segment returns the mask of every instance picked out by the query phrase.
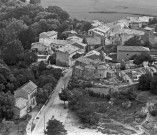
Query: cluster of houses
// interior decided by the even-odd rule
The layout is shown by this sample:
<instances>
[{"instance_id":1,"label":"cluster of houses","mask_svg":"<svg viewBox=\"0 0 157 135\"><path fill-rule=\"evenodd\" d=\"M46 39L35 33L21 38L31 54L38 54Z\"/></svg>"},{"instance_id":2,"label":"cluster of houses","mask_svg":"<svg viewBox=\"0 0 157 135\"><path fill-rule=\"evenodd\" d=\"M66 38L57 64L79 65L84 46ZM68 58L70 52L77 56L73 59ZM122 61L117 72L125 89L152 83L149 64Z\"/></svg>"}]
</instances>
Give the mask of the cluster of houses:
<instances>
[{"instance_id":1,"label":"cluster of houses","mask_svg":"<svg viewBox=\"0 0 157 135\"><path fill-rule=\"evenodd\" d=\"M155 59L157 53L156 49L149 50L151 49L141 46L124 46L125 42L131 38L137 36L140 38L142 43L148 40L154 48L157 43L157 38L155 28L148 26L150 21L153 17L142 16L144 17L129 17L113 22L105 24L105 23L97 21L92 21L92 28L84 35L79 36L76 31L72 30L68 32L69 37L65 40L57 39L58 32L54 31L43 32L39 34L39 41L31 44L31 50L37 53L38 57L38 61L47 61L49 57L54 53L56 53L56 65L64 67L72 67L73 71L72 76L79 79L87 80L92 81L109 82L109 84L116 84L124 82L129 84L138 82L139 77L149 71L149 72L153 73L157 71L156 65L148 66L148 62L144 62L143 66L139 67L133 63L133 60L129 60L132 56L136 55L140 55L142 53L152 53ZM37 86L31 81L26 84L17 90L16 90L14 94L15 98L15 114L20 118L24 116L32 109L36 106L36 101L35 97L37 90ZM109 45L113 45L117 46L116 58L112 58L112 54L105 54L105 47ZM122 70L120 69L122 62L124 62L126 69ZM75 55L78 55L79 57L74 58Z\"/></svg>"}]
</instances>

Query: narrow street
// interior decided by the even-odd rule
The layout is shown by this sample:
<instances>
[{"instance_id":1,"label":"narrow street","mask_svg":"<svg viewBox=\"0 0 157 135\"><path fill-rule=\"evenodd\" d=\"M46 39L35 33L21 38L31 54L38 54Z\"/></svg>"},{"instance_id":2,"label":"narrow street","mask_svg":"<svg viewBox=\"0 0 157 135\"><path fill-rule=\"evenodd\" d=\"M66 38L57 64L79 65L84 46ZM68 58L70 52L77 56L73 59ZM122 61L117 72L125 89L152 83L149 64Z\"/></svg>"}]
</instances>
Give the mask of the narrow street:
<instances>
[{"instance_id":1,"label":"narrow street","mask_svg":"<svg viewBox=\"0 0 157 135\"><path fill-rule=\"evenodd\" d=\"M46 106L44 107L39 116L39 118L35 124L35 127L31 134L30 133L28 134L27 132L27 135L44 135L44 128L46 128L47 123L52 117L53 115L55 119L58 119L62 122L64 122L66 118L68 110L69 109L64 109L63 101L60 100L58 94L63 86L68 84L69 81L72 74L72 69L69 69L67 73L66 72L65 76L60 79L58 83L50 100ZM60 120L59 118L62 114L62 120Z\"/></svg>"}]
</instances>

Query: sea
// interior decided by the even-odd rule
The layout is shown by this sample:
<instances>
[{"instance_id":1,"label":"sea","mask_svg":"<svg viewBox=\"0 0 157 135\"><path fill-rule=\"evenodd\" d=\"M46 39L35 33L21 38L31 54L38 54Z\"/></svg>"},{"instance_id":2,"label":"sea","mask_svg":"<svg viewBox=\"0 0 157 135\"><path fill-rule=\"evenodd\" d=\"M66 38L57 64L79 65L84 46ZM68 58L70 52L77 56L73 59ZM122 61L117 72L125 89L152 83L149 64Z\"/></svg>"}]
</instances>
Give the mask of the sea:
<instances>
[{"instance_id":1,"label":"sea","mask_svg":"<svg viewBox=\"0 0 157 135\"><path fill-rule=\"evenodd\" d=\"M71 18L75 18L81 20L86 20L90 21L93 20L97 20L105 22L111 22L116 20L121 19L128 16L141 16L145 15L152 16L157 16L157 0L41 0L41 5L44 7L46 7L50 5L54 6L58 6L62 8L62 9L66 11L70 14Z\"/></svg>"}]
</instances>

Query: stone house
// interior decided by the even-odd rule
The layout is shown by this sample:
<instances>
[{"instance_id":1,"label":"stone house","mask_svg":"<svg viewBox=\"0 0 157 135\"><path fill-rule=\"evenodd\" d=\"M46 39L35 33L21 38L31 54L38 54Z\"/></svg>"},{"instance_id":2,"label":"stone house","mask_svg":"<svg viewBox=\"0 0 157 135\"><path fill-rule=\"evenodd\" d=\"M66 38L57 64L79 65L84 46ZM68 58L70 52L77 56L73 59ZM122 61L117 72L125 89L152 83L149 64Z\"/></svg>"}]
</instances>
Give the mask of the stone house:
<instances>
[{"instance_id":1,"label":"stone house","mask_svg":"<svg viewBox=\"0 0 157 135\"><path fill-rule=\"evenodd\" d=\"M44 43L37 42L36 43L32 43L31 46L31 50L35 52L43 53L48 52L46 53L51 53L51 51L52 51L50 46L46 45L42 44Z\"/></svg>"},{"instance_id":2,"label":"stone house","mask_svg":"<svg viewBox=\"0 0 157 135\"><path fill-rule=\"evenodd\" d=\"M72 56L76 54L76 53L81 51L81 49L77 47L70 44L67 44L67 45L63 47L56 50L56 63L57 65L66 66L71 66L75 63L74 62L72 58Z\"/></svg>"},{"instance_id":3,"label":"stone house","mask_svg":"<svg viewBox=\"0 0 157 135\"><path fill-rule=\"evenodd\" d=\"M118 46L117 51L117 61L123 61L121 60L128 61L132 56L136 55L140 55L142 53L149 53L150 52L149 48L140 46Z\"/></svg>"},{"instance_id":4,"label":"stone house","mask_svg":"<svg viewBox=\"0 0 157 135\"><path fill-rule=\"evenodd\" d=\"M25 84L19 88L14 92L15 104L14 109L14 113L17 118L22 118L24 116L30 111L37 105L36 100L37 86L31 81L29 81L29 82Z\"/></svg>"},{"instance_id":5,"label":"stone house","mask_svg":"<svg viewBox=\"0 0 157 135\"><path fill-rule=\"evenodd\" d=\"M120 29L120 30L116 32L112 32L109 37L109 40L111 44L117 44L119 41L119 45L124 45L125 42L129 40L129 39L135 37L133 36L138 36L140 40L141 39L145 36L145 32L143 31L138 30L126 29Z\"/></svg>"},{"instance_id":6,"label":"stone house","mask_svg":"<svg viewBox=\"0 0 157 135\"><path fill-rule=\"evenodd\" d=\"M101 47L99 46L103 46L103 42L101 38L102 37L88 37L84 38L84 41L83 41L86 45L87 43L86 52L88 52L95 49Z\"/></svg>"},{"instance_id":7,"label":"stone house","mask_svg":"<svg viewBox=\"0 0 157 135\"><path fill-rule=\"evenodd\" d=\"M99 60L92 60L86 57L81 57L77 59L73 68L73 76L75 77L82 78L90 80L91 79L99 79L110 78L114 76L114 73L108 64L104 62L102 62Z\"/></svg>"},{"instance_id":8,"label":"stone house","mask_svg":"<svg viewBox=\"0 0 157 135\"><path fill-rule=\"evenodd\" d=\"M40 39L39 38L39 42L48 47L52 50L55 50L60 48L64 46L69 43L69 41L56 39L51 39L47 38L43 39L44 38Z\"/></svg>"},{"instance_id":9,"label":"stone house","mask_svg":"<svg viewBox=\"0 0 157 135\"><path fill-rule=\"evenodd\" d=\"M54 31L50 31L46 32L43 32L39 34L39 40L42 39L48 38L49 39L57 39L58 32Z\"/></svg>"}]
</instances>

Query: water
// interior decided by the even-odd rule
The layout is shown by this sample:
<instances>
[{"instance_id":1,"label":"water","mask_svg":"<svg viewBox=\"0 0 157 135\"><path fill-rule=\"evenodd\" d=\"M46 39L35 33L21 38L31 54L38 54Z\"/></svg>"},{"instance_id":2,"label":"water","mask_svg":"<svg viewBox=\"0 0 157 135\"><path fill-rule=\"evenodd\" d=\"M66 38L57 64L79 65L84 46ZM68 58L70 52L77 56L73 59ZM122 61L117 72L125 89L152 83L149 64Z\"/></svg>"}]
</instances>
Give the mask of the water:
<instances>
[{"instance_id":1,"label":"water","mask_svg":"<svg viewBox=\"0 0 157 135\"><path fill-rule=\"evenodd\" d=\"M82 19L89 20L98 20L106 22L109 22L115 20L120 19L127 16L137 16L132 14L146 14L156 16L157 14L157 0L41 0L41 3L43 7L46 7L50 5L55 5L60 7L67 11L68 11L72 18ZM103 12L105 11L118 12L122 12L120 13L88 13L91 12ZM127 14L124 13L129 13Z\"/></svg>"}]
</instances>

